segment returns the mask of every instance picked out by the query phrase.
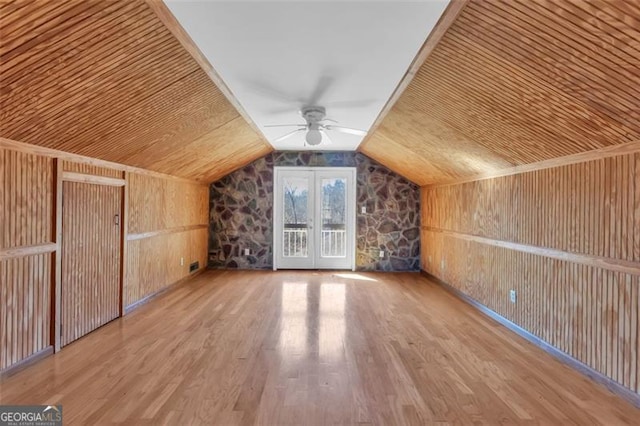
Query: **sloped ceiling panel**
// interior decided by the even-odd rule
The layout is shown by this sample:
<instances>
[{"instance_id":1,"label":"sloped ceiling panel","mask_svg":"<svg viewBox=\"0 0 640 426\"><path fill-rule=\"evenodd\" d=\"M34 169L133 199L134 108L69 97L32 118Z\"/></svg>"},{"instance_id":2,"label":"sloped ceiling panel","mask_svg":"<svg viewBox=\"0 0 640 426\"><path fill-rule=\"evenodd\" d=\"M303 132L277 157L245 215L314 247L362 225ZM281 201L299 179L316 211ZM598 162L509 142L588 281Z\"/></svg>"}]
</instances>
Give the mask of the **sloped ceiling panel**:
<instances>
[{"instance_id":1,"label":"sloped ceiling panel","mask_svg":"<svg viewBox=\"0 0 640 426\"><path fill-rule=\"evenodd\" d=\"M360 147L363 152L421 185L446 182L458 178L541 161L640 139L640 5L636 2L584 0L471 0L420 69L408 87L374 134Z\"/></svg>"},{"instance_id":2,"label":"sloped ceiling panel","mask_svg":"<svg viewBox=\"0 0 640 426\"><path fill-rule=\"evenodd\" d=\"M59 1L11 1L0 6L0 136L19 141L208 182L218 178L221 170L231 171L271 151L271 147L253 130L144 1L117 0Z\"/></svg>"}]
</instances>

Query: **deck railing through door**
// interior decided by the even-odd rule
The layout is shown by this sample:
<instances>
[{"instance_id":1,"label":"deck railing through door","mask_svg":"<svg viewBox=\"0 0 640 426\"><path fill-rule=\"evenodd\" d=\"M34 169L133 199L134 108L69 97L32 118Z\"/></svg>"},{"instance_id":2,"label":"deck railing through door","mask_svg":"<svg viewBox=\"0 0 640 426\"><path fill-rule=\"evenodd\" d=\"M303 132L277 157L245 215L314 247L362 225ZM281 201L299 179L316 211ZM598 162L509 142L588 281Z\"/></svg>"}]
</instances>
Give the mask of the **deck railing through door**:
<instances>
[{"instance_id":1,"label":"deck railing through door","mask_svg":"<svg viewBox=\"0 0 640 426\"><path fill-rule=\"evenodd\" d=\"M284 230L283 247L283 256L288 257L304 257L308 256L308 229L306 224L285 224ZM342 257L346 256L346 231L343 224L337 225L324 225L321 234L320 248L322 257Z\"/></svg>"}]
</instances>

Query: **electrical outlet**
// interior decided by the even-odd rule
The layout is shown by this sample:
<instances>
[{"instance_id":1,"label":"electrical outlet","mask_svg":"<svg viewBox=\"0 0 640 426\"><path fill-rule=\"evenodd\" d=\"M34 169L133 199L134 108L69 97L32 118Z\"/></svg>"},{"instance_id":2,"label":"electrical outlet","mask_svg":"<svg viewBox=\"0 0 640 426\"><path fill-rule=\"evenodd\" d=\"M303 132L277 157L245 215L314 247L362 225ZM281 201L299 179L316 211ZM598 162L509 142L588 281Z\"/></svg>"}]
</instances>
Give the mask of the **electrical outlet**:
<instances>
[{"instance_id":1,"label":"electrical outlet","mask_svg":"<svg viewBox=\"0 0 640 426\"><path fill-rule=\"evenodd\" d=\"M244 251L244 255L246 256L250 255L250 250L249 248L245 248Z\"/></svg>"},{"instance_id":2,"label":"electrical outlet","mask_svg":"<svg viewBox=\"0 0 640 426\"><path fill-rule=\"evenodd\" d=\"M385 253L384 250L380 250L379 255L380 258L384 258L385 257Z\"/></svg>"},{"instance_id":3,"label":"electrical outlet","mask_svg":"<svg viewBox=\"0 0 640 426\"><path fill-rule=\"evenodd\" d=\"M516 290L511 289L509 295L511 304L512 303L516 303L517 298L517 294Z\"/></svg>"},{"instance_id":4,"label":"electrical outlet","mask_svg":"<svg viewBox=\"0 0 640 426\"><path fill-rule=\"evenodd\" d=\"M366 214L367 213L367 209L366 206L362 206L361 208L361 212L362 214Z\"/></svg>"},{"instance_id":5,"label":"electrical outlet","mask_svg":"<svg viewBox=\"0 0 640 426\"><path fill-rule=\"evenodd\" d=\"M180 265L183 266L184 266L184 257L181 257L180 261Z\"/></svg>"}]
</instances>

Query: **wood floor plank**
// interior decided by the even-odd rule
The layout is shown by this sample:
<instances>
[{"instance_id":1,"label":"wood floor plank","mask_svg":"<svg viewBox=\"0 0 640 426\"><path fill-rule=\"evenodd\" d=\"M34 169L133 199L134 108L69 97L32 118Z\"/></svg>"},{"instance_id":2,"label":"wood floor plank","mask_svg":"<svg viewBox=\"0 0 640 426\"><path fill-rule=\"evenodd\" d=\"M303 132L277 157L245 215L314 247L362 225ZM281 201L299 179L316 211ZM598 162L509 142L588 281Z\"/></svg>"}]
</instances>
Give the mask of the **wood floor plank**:
<instances>
[{"instance_id":1,"label":"wood floor plank","mask_svg":"<svg viewBox=\"0 0 640 426\"><path fill-rule=\"evenodd\" d=\"M640 410L472 308L421 275L410 273L395 274L318 272L208 271L64 348L60 352L0 382L0 404L62 404L66 424L222 424L226 425L341 424L604 424L608 425L637 424Z\"/></svg>"}]
</instances>

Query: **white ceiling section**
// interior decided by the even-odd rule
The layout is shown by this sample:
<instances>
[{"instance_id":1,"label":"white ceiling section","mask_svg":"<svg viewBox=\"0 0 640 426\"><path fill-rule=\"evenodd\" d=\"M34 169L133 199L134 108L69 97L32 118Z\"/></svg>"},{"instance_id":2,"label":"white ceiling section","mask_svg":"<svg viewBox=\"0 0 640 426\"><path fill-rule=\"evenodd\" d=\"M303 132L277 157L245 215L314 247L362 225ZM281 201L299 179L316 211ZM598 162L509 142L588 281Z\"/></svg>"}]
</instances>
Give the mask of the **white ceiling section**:
<instances>
[{"instance_id":1,"label":"white ceiling section","mask_svg":"<svg viewBox=\"0 0 640 426\"><path fill-rule=\"evenodd\" d=\"M168 7L273 146L279 150L321 149L332 150L355 150L364 137L330 131L331 143L305 148L304 132L278 143L273 140L296 128L264 128L270 124L291 124L304 123L298 112L302 106L312 104L326 107L328 117L338 121L338 125L365 130L369 129L404 75L447 5L449 0L415 1L340 1L336 2L242 1L164 0Z\"/></svg>"}]
</instances>

